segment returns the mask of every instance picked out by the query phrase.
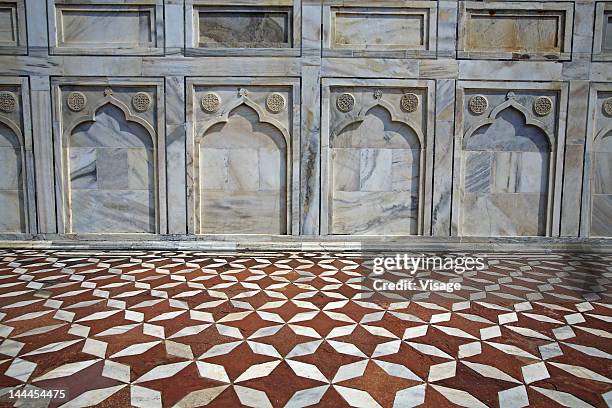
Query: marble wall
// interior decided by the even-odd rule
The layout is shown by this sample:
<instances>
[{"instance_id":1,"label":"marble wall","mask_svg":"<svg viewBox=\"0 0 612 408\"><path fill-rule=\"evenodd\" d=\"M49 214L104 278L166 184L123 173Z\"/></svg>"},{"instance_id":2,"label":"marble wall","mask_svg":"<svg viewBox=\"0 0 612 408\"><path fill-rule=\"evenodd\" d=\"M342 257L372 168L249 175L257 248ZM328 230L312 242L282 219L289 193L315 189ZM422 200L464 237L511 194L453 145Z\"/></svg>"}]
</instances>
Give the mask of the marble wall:
<instances>
[{"instance_id":1,"label":"marble wall","mask_svg":"<svg viewBox=\"0 0 612 408\"><path fill-rule=\"evenodd\" d=\"M549 237L612 238L612 1L305 0L0 0L0 238L54 237L151 239L160 235L213 237L332 236L378 241L414 236L496 238Z\"/></svg>"}]
</instances>

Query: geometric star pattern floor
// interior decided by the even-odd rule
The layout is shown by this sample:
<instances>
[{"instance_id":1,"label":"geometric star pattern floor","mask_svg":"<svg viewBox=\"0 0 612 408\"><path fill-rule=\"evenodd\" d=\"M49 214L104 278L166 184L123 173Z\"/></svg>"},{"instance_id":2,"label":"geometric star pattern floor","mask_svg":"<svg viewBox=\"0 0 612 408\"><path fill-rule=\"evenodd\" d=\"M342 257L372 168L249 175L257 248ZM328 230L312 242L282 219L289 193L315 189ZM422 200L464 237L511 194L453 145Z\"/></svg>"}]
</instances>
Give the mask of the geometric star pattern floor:
<instances>
[{"instance_id":1,"label":"geometric star pattern floor","mask_svg":"<svg viewBox=\"0 0 612 408\"><path fill-rule=\"evenodd\" d=\"M599 407L612 406L612 254L486 254L486 269L448 277L463 285L458 292L422 292L407 300L371 301L360 283L371 271L367 255L355 253L300 252L220 253L170 251L84 252L24 250L0 250L0 406L125 407L306 407L410 407L417 406L512 407L535 406ZM11 391L63 389L68 393L63 400L10 399ZM435 271L422 270L419 277L440 278Z\"/></svg>"}]
</instances>

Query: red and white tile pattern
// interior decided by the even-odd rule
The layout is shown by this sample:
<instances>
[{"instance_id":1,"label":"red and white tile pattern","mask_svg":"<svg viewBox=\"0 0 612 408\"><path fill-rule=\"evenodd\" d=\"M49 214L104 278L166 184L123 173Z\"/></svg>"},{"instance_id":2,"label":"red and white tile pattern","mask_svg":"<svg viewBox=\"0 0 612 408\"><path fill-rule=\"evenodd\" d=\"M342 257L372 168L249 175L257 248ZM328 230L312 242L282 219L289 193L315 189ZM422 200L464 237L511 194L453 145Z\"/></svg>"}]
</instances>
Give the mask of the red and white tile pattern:
<instances>
[{"instance_id":1,"label":"red and white tile pattern","mask_svg":"<svg viewBox=\"0 0 612 408\"><path fill-rule=\"evenodd\" d=\"M33 401L7 399L10 389L66 389L69 397L63 401L39 402L42 406L166 407L305 407L411 407L416 406L513 407L534 406L603 407L612 405L612 255L488 255L486 270L452 277L464 286L458 293L422 293L410 300L369 301L358 282L369 273L361 255L324 253L275 253L217 254L190 252L106 252L16 251L0 250L0 393L3 406L29 406ZM421 271L420 276L439 278L436 272Z\"/></svg>"}]
</instances>

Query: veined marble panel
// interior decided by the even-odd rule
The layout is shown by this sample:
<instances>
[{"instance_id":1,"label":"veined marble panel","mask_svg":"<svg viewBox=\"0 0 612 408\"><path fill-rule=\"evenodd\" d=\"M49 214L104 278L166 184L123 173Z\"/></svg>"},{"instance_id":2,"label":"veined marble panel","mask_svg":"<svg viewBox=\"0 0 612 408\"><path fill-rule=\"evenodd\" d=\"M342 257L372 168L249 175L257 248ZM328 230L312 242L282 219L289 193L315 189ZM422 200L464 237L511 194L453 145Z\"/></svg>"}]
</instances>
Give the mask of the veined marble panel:
<instances>
[{"instance_id":1,"label":"veined marble panel","mask_svg":"<svg viewBox=\"0 0 612 408\"><path fill-rule=\"evenodd\" d=\"M115 55L163 53L163 26L159 27L163 17L156 14L163 13L162 6L154 3L148 4L95 4L91 3L81 4L56 2L53 6L55 11L55 16L50 27L50 36L53 52L57 54L111 54Z\"/></svg>"},{"instance_id":2,"label":"veined marble panel","mask_svg":"<svg viewBox=\"0 0 612 408\"><path fill-rule=\"evenodd\" d=\"M345 3L324 5L324 25L323 41L325 45L323 52L324 56L351 56L428 57L435 57L437 26L437 2L423 1L416 1L408 3L398 3L394 6L388 3L376 4L372 2L366 2L349 4Z\"/></svg>"},{"instance_id":3,"label":"veined marble panel","mask_svg":"<svg viewBox=\"0 0 612 408\"><path fill-rule=\"evenodd\" d=\"M582 222L582 234L594 237L612 237L612 84L594 84L591 89L590 107L593 120L589 123L586 156L586 162L584 180L583 200L584 204Z\"/></svg>"},{"instance_id":4,"label":"veined marble panel","mask_svg":"<svg viewBox=\"0 0 612 408\"><path fill-rule=\"evenodd\" d=\"M190 89L193 103L192 112L195 121L193 131L193 162L192 175L194 191L192 213L196 234L269 234L280 235L292 233L292 228L297 227L292 204L296 190L297 175L292 171L297 155L292 137L294 130L294 89L282 83L262 83L237 87L218 84L199 85L197 80L193 80L194 85Z\"/></svg>"},{"instance_id":5,"label":"veined marble panel","mask_svg":"<svg viewBox=\"0 0 612 408\"><path fill-rule=\"evenodd\" d=\"M72 226L72 231L76 233L137 232L155 232L155 180L151 176L154 172L153 144L150 136L144 128L135 124L126 125L124 113L120 109L110 105L105 105L96 112L96 121L82 124L75 128L70 139L70 167ZM86 144L91 147L77 147Z\"/></svg>"},{"instance_id":6,"label":"veined marble panel","mask_svg":"<svg viewBox=\"0 0 612 408\"><path fill-rule=\"evenodd\" d=\"M34 233L37 228L34 197L32 142L30 128L24 125L24 117L29 116L29 91L26 78L5 77L0 79L0 233Z\"/></svg>"},{"instance_id":7,"label":"veined marble panel","mask_svg":"<svg viewBox=\"0 0 612 408\"><path fill-rule=\"evenodd\" d=\"M458 231L460 235L489 237L498 236L545 236L551 233L554 202L557 196L555 170L558 164L559 135L559 118L562 112L564 93L554 90L555 85L530 85L516 83L517 89L503 88L509 84L491 83L489 88L485 83L481 88L471 89L466 87L475 84L466 82L459 88L461 99L458 103L462 113L461 120L462 128L457 129L458 139L455 146L456 174L460 176L455 182L455 196L459 198L459 209L453 217L458 219Z\"/></svg>"},{"instance_id":8,"label":"veined marble panel","mask_svg":"<svg viewBox=\"0 0 612 408\"><path fill-rule=\"evenodd\" d=\"M383 85L379 88L372 86L346 86L330 86L326 107L329 111L329 124L323 129L329 139L324 145L324 193L328 196L323 210L328 234L357 235L415 235L423 233L422 216L425 198L424 188L427 175L425 170L428 151L426 138L429 114L428 88L422 84L405 89L397 86Z\"/></svg>"},{"instance_id":9,"label":"veined marble panel","mask_svg":"<svg viewBox=\"0 0 612 408\"><path fill-rule=\"evenodd\" d=\"M192 55L245 55L274 56L279 55L298 56L300 52L301 37L300 4L297 0L280 0L272 2L240 2L235 5L218 3L205 0L186 0L186 17L188 26L186 30L186 53Z\"/></svg>"},{"instance_id":10,"label":"veined marble panel","mask_svg":"<svg viewBox=\"0 0 612 408\"><path fill-rule=\"evenodd\" d=\"M18 137L10 128L3 124L0 118L0 232L25 232L26 230L24 197L22 171L24 170L22 159L22 147Z\"/></svg>"},{"instance_id":11,"label":"veined marble panel","mask_svg":"<svg viewBox=\"0 0 612 408\"><path fill-rule=\"evenodd\" d=\"M593 51L593 55L592 59L595 61L612 61L612 2L600 2L596 3L595 21Z\"/></svg>"},{"instance_id":12,"label":"veined marble panel","mask_svg":"<svg viewBox=\"0 0 612 408\"><path fill-rule=\"evenodd\" d=\"M24 0L15 0L13 1L0 1L0 54L27 54L27 49L25 11Z\"/></svg>"},{"instance_id":13,"label":"veined marble panel","mask_svg":"<svg viewBox=\"0 0 612 408\"><path fill-rule=\"evenodd\" d=\"M165 169L163 140L163 127L159 123L158 100L161 91L159 85L125 81L121 82L110 79L104 84L86 80L76 80L76 84L68 80L58 79L54 84L56 102L59 107L56 119L56 129L62 136L56 145L57 162L62 182L62 193L59 198L59 208L63 209L63 228L65 233L88 234L129 233L158 233L165 223L165 187Z\"/></svg>"},{"instance_id":14,"label":"veined marble panel","mask_svg":"<svg viewBox=\"0 0 612 408\"><path fill-rule=\"evenodd\" d=\"M556 59L565 60L570 58L573 17L573 7L571 3L535 2L480 2L466 1L460 3L460 12L458 50L459 58L526 59Z\"/></svg>"}]
</instances>

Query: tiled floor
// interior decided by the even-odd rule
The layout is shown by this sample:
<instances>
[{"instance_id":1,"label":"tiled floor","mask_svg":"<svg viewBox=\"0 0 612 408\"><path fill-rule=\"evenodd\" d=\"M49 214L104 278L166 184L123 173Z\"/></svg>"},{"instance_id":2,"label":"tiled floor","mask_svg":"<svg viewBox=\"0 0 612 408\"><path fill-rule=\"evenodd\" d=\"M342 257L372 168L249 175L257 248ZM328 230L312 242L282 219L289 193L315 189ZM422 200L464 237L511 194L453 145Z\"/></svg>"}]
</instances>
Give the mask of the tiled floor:
<instances>
[{"instance_id":1,"label":"tiled floor","mask_svg":"<svg viewBox=\"0 0 612 408\"><path fill-rule=\"evenodd\" d=\"M450 406L483 407L561 406L582 407L612 405L612 255L488 255L486 270L460 276L422 271L418 276L453 279L464 286L455 294L419 292L411 301L369 301L358 282L368 271L359 255L322 253L267 253L226 255L188 252L140 252L76 253L53 251L0 251L0 380L1 406L34 406L34 401L9 399L10 389L67 389L67 399L51 401L50 406L172 406L259 407L274 406L373 407Z\"/></svg>"}]
</instances>

